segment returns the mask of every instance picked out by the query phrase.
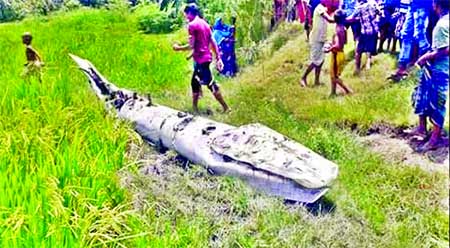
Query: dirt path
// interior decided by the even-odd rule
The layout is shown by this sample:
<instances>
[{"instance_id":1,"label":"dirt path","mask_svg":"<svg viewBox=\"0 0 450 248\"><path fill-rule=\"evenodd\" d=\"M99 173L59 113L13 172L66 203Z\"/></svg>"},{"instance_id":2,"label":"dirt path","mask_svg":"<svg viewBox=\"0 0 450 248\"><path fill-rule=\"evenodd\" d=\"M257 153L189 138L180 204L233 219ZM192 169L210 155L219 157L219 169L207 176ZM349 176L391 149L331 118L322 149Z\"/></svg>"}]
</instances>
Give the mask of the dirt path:
<instances>
[{"instance_id":1,"label":"dirt path","mask_svg":"<svg viewBox=\"0 0 450 248\"><path fill-rule=\"evenodd\" d=\"M449 149L448 145L437 150L428 152L424 154L418 154L414 149L421 143L408 138L404 133L404 128L393 128L386 125L382 125L372 128L367 136L356 136L356 140L367 146L372 151L382 156L387 161L393 164L400 164L408 166L416 166L425 171L432 173L436 172L446 174L448 177L450 168L449 163ZM446 197L440 201L439 205L443 211L450 215L450 198ZM450 189L450 183L447 179L445 187Z\"/></svg>"},{"instance_id":2,"label":"dirt path","mask_svg":"<svg viewBox=\"0 0 450 248\"><path fill-rule=\"evenodd\" d=\"M396 128L386 125L377 125L368 130L367 136L357 136L356 139L365 145L369 147L369 149L383 156L386 161L393 163L400 163L409 166L417 166L425 171L432 172L440 172L449 175L449 148L448 146L440 148L434 151L430 151L423 154L419 154L415 150L422 142L408 137L405 133L405 128Z\"/></svg>"}]
</instances>

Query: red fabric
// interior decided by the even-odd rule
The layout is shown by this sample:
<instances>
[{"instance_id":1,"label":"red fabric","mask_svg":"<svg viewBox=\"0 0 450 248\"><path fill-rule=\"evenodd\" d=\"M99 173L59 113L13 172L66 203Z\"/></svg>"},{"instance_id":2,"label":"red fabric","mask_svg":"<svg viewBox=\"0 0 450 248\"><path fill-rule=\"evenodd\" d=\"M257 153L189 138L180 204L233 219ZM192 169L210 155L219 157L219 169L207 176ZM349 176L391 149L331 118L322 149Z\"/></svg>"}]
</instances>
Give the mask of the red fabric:
<instances>
[{"instance_id":1,"label":"red fabric","mask_svg":"<svg viewBox=\"0 0 450 248\"><path fill-rule=\"evenodd\" d=\"M307 3L303 0L299 0L296 5L298 18L299 18L300 23L304 23L307 19Z\"/></svg>"},{"instance_id":2,"label":"red fabric","mask_svg":"<svg viewBox=\"0 0 450 248\"><path fill-rule=\"evenodd\" d=\"M326 6L328 11L326 12L330 15L331 15L338 9L339 9L340 4L340 0L329 0L325 1L324 7L325 6Z\"/></svg>"}]
</instances>

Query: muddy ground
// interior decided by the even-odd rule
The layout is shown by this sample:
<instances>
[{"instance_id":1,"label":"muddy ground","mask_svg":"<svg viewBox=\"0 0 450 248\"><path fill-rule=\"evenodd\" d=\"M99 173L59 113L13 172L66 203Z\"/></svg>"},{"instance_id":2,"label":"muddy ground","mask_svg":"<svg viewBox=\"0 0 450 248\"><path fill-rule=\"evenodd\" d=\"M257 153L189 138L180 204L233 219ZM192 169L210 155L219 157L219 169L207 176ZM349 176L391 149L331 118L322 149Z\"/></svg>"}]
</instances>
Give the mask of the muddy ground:
<instances>
[{"instance_id":1,"label":"muddy ground","mask_svg":"<svg viewBox=\"0 0 450 248\"><path fill-rule=\"evenodd\" d=\"M415 150L426 141L415 137L410 137L408 134L409 127L394 127L384 124L378 124L368 129L368 132L358 134L357 139L371 150L381 155L386 161L393 163L400 163L409 166L418 166L422 169L429 172L440 172L449 174L449 156L448 135L446 135L443 142L443 146L436 150L429 151L425 153L419 153Z\"/></svg>"},{"instance_id":2,"label":"muddy ground","mask_svg":"<svg viewBox=\"0 0 450 248\"><path fill-rule=\"evenodd\" d=\"M357 132L355 130L357 140L374 152L381 155L385 160L393 164L398 164L408 166L417 166L423 170L432 173L437 172L449 175L449 148L448 135L445 133L444 142L444 146L436 150L420 153L416 152L417 147L423 144L425 141L414 137L410 137L407 133L410 128L406 127L393 127L389 125L380 124L372 127L366 132ZM440 204L443 211L450 215L450 200L448 197L441 200ZM445 187L450 189L450 182L447 180Z\"/></svg>"}]
</instances>

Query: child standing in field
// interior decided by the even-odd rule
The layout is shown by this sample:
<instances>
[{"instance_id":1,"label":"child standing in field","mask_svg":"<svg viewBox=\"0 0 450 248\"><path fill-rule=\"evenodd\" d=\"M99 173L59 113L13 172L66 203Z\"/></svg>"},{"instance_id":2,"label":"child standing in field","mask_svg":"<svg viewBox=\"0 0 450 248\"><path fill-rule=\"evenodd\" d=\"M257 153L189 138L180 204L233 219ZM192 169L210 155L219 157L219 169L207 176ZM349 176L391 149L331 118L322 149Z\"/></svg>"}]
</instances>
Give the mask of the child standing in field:
<instances>
[{"instance_id":1,"label":"child standing in field","mask_svg":"<svg viewBox=\"0 0 450 248\"><path fill-rule=\"evenodd\" d=\"M447 108L449 77L449 0L434 0L433 7L440 18L433 30L432 39L432 51L426 53L417 60L417 65L423 68L420 82L413 95L413 104L415 108L415 112L419 117L419 126L410 134L426 137L427 133L427 118L429 118L434 127L430 139L424 144L418 148L417 152L424 152L438 148L443 145L442 138L442 129L444 124Z\"/></svg>"},{"instance_id":2,"label":"child standing in field","mask_svg":"<svg viewBox=\"0 0 450 248\"><path fill-rule=\"evenodd\" d=\"M344 84L342 80L339 78L341 73L342 73L345 61L344 46L347 42L347 37L345 25L346 23L346 16L343 10L340 9L335 12L334 19L336 23L336 27L335 34L331 46L326 52L331 52L331 62L330 66L331 86L331 92L330 97L336 96L336 89L338 84L343 90L347 94L351 94L352 90Z\"/></svg>"},{"instance_id":3,"label":"child standing in field","mask_svg":"<svg viewBox=\"0 0 450 248\"><path fill-rule=\"evenodd\" d=\"M40 83L42 79L42 67L44 63L42 61L41 57L38 53L31 45L32 39L32 35L28 32L27 32L22 35L22 41L23 43L26 47L25 53L26 53L27 62L24 69L22 73L22 77L27 78L31 76L36 76L38 79Z\"/></svg>"},{"instance_id":4,"label":"child standing in field","mask_svg":"<svg viewBox=\"0 0 450 248\"><path fill-rule=\"evenodd\" d=\"M324 60L324 45L326 41L327 37L327 28L328 22L334 22L333 18L327 13L327 7L328 0L321 0L320 4L318 4L313 13L312 30L310 36L309 42L310 48L310 64L302 77L299 84L303 87L307 86L307 77L312 70L315 69L315 84L316 86L320 85L320 76L321 70Z\"/></svg>"}]
</instances>

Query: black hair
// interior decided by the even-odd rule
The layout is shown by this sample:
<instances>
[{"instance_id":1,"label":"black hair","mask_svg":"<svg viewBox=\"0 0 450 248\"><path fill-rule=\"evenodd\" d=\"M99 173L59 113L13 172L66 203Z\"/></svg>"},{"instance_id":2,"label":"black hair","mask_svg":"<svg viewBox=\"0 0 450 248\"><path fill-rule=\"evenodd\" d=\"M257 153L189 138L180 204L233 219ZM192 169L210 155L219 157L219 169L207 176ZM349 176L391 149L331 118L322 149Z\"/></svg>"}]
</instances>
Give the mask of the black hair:
<instances>
[{"instance_id":1,"label":"black hair","mask_svg":"<svg viewBox=\"0 0 450 248\"><path fill-rule=\"evenodd\" d=\"M184 10L184 13L189 14L196 16L200 15L199 14L199 10L196 4L190 4L186 6Z\"/></svg>"},{"instance_id":2,"label":"black hair","mask_svg":"<svg viewBox=\"0 0 450 248\"><path fill-rule=\"evenodd\" d=\"M435 0L433 1L435 5L440 7L440 8L446 12L450 11L449 10L449 6L450 4L449 0Z\"/></svg>"},{"instance_id":3,"label":"black hair","mask_svg":"<svg viewBox=\"0 0 450 248\"><path fill-rule=\"evenodd\" d=\"M334 14L334 19L336 23L337 24L344 25L346 22L346 17L347 17L345 13L342 9L338 9Z\"/></svg>"}]
</instances>

